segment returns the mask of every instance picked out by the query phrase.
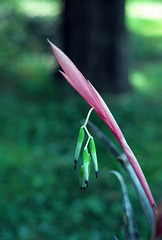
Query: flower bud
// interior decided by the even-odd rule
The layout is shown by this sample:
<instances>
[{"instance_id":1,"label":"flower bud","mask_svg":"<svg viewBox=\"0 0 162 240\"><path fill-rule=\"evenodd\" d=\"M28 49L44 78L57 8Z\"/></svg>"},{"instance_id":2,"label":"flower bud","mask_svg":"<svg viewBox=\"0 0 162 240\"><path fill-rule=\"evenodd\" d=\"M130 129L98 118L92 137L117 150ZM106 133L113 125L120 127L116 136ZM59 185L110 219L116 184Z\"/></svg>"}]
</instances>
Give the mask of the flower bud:
<instances>
[{"instance_id":1,"label":"flower bud","mask_svg":"<svg viewBox=\"0 0 162 240\"><path fill-rule=\"evenodd\" d=\"M79 132L77 144L75 152L74 168L75 171L76 169L76 165L79 158L80 153L82 146L84 140L85 132L83 127L81 127Z\"/></svg>"},{"instance_id":2,"label":"flower bud","mask_svg":"<svg viewBox=\"0 0 162 240\"><path fill-rule=\"evenodd\" d=\"M82 164L80 171L80 189L83 190L81 189L85 190L86 187L84 179L84 168Z\"/></svg>"},{"instance_id":3,"label":"flower bud","mask_svg":"<svg viewBox=\"0 0 162 240\"><path fill-rule=\"evenodd\" d=\"M98 176L98 164L96 150L95 143L93 138L91 138L90 141L90 151L92 158L95 170L96 174L96 179Z\"/></svg>"},{"instance_id":4,"label":"flower bud","mask_svg":"<svg viewBox=\"0 0 162 240\"><path fill-rule=\"evenodd\" d=\"M84 149L83 154L83 165L84 179L85 183L88 189L88 184L90 172L91 157L89 153L88 154L88 149L86 149L88 148Z\"/></svg>"}]
</instances>

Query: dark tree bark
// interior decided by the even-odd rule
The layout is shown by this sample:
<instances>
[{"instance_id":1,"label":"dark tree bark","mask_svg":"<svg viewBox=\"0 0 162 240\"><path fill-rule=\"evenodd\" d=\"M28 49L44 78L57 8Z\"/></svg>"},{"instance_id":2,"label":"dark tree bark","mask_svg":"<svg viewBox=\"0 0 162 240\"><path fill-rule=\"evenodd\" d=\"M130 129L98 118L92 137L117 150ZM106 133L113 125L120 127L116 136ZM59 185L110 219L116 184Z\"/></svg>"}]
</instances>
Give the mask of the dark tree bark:
<instances>
[{"instance_id":1,"label":"dark tree bark","mask_svg":"<svg viewBox=\"0 0 162 240\"><path fill-rule=\"evenodd\" d=\"M98 90L102 91L117 92L122 92L130 90L130 85L128 79L128 54L126 36L126 32L124 22L124 0L65 0L65 20L64 18L65 53L69 56L86 78L90 80Z\"/></svg>"}]
</instances>

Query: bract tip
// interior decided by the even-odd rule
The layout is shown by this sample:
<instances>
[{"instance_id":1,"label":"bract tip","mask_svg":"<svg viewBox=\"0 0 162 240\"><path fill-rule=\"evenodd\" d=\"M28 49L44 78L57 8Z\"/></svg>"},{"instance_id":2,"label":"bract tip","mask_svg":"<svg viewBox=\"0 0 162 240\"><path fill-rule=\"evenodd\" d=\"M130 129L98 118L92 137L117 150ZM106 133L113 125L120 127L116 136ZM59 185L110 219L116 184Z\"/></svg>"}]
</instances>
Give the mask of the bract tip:
<instances>
[{"instance_id":1,"label":"bract tip","mask_svg":"<svg viewBox=\"0 0 162 240\"><path fill-rule=\"evenodd\" d=\"M47 40L48 41L51 46L52 44L52 43L49 39L48 37Z\"/></svg>"}]
</instances>

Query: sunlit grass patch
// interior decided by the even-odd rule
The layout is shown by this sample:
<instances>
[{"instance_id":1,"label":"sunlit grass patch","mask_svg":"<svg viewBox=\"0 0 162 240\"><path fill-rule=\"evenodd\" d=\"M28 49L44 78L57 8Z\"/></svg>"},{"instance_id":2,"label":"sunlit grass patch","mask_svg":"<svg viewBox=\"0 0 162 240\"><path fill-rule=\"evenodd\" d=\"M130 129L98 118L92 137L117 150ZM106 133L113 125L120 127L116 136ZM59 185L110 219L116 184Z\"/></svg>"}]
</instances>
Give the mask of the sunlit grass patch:
<instances>
[{"instance_id":1,"label":"sunlit grass patch","mask_svg":"<svg viewBox=\"0 0 162 240\"><path fill-rule=\"evenodd\" d=\"M140 2L136 2L130 1L132 2L129 2L126 9L127 9L127 16L133 18L148 19L159 20L161 19L162 21L162 4L159 2L154 1L150 2L151 1L143 2L145 1Z\"/></svg>"},{"instance_id":2,"label":"sunlit grass patch","mask_svg":"<svg viewBox=\"0 0 162 240\"><path fill-rule=\"evenodd\" d=\"M62 5L60 1L59 0L55 1L35 0L22 0L20 1L18 6L21 11L27 15L31 17L39 17L50 16L54 17L59 15L61 11L62 7Z\"/></svg>"},{"instance_id":3,"label":"sunlit grass patch","mask_svg":"<svg viewBox=\"0 0 162 240\"><path fill-rule=\"evenodd\" d=\"M160 62L159 63L153 62L149 62L151 63L143 63L141 66L139 65L138 64L137 69L133 70L131 76L131 81L134 87L141 92L152 94L160 94L162 90L162 83L161 78L162 74L162 70Z\"/></svg>"},{"instance_id":4,"label":"sunlit grass patch","mask_svg":"<svg viewBox=\"0 0 162 240\"><path fill-rule=\"evenodd\" d=\"M160 1L156 1L148 0L149 1L128 0L126 7L126 23L127 27L130 32L130 36L132 55L132 67L130 79L133 86L137 91L141 93L154 94L160 94L160 91L162 91L162 85L161 81L162 71L161 65L162 53L162 13L162 4Z\"/></svg>"},{"instance_id":5,"label":"sunlit grass patch","mask_svg":"<svg viewBox=\"0 0 162 240\"><path fill-rule=\"evenodd\" d=\"M161 29L162 23L162 4L159 2L154 2L150 1L146 2L142 2L128 1L127 5L126 6L126 20L128 28L132 31L136 33L140 33L141 35L148 36L162 36L162 27Z\"/></svg>"},{"instance_id":6,"label":"sunlit grass patch","mask_svg":"<svg viewBox=\"0 0 162 240\"><path fill-rule=\"evenodd\" d=\"M162 36L162 27L161 29L162 24L162 20L160 19L161 20L144 19L132 18L128 18L127 21L127 25L128 27L132 32L140 34L144 36Z\"/></svg>"}]
</instances>

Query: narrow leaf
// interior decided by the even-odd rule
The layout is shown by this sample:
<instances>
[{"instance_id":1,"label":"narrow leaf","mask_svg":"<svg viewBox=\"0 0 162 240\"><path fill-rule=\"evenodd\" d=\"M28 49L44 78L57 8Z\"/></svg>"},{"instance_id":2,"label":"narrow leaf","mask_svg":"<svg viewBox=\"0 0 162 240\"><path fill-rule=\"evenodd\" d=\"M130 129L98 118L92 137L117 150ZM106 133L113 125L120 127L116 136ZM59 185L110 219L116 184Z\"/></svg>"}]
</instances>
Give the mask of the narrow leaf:
<instances>
[{"instance_id":1,"label":"narrow leaf","mask_svg":"<svg viewBox=\"0 0 162 240\"><path fill-rule=\"evenodd\" d=\"M114 235L114 239L117 240L119 239Z\"/></svg>"},{"instance_id":2,"label":"narrow leaf","mask_svg":"<svg viewBox=\"0 0 162 240\"><path fill-rule=\"evenodd\" d=\"M119 173L116 171L111 171L108 173L111 173L115 175L118 179L121 185L122 192L123 206L123 217L124 221L125 235L126 240L139 240L138 233L134 216L132 207L129 198L126 185L123 178L120 173Z\"/></svg>"}]
</instances>

